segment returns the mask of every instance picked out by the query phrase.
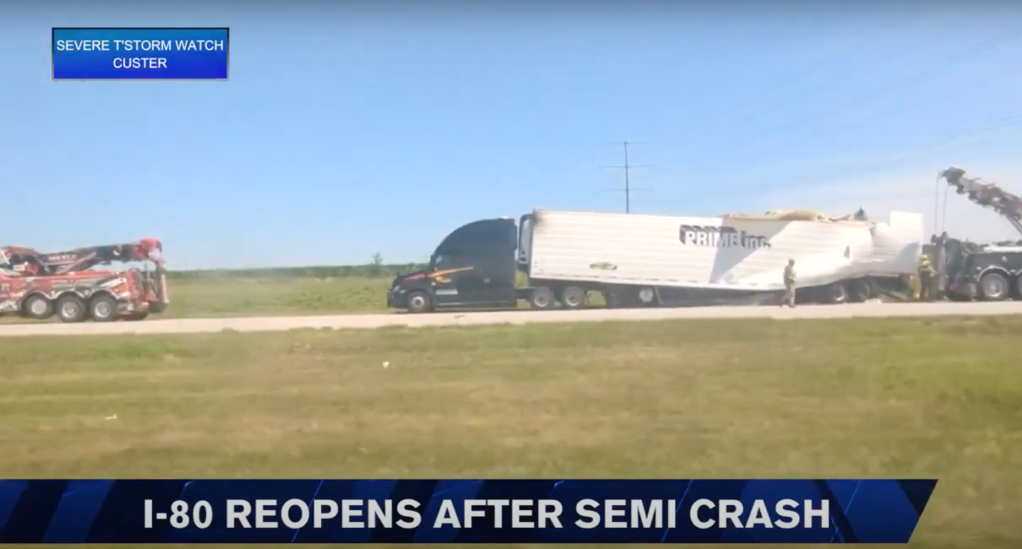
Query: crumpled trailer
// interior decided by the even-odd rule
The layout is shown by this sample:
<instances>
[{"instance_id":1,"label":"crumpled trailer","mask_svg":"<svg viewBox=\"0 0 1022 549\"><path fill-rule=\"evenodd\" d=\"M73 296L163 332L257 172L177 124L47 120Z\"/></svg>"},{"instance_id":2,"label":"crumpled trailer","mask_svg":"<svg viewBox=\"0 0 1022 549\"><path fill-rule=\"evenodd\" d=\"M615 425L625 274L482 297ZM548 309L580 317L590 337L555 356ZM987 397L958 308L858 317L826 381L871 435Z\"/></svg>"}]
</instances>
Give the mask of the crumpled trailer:
<instances>
[{"instance_id":1,"label":"crumpled trailer","mask_svg":"<svg viewBox=\"0 0 1022 549\"><path fill-rule=\"evenodd\" d=\"M805 211L774 212L756 216L687 217L539 210L522 220L519 267L528 274L534 308L547 308L552 295L562 306L574 307L578 296L600 291L611 307L672 306L774 303L783 292L783 270L789 259L795 259L799 302L837 303L867 300L884 292L903 287L906 276L915 273L925 236L924 215L917 213L894 211L886 222L874 222L855 216L831 218Z\"/></svg>"}]
</instances>

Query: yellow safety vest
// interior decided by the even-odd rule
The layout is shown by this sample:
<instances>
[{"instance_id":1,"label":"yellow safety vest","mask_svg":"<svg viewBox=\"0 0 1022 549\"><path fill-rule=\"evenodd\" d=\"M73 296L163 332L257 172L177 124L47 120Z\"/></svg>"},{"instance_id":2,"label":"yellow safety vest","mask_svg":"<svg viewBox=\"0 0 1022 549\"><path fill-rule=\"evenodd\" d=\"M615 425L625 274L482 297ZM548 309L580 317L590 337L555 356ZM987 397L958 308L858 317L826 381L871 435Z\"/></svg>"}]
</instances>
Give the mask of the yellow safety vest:
<instances>
[{"instance_id":1,"label":"yellow safety vest","mask_svg":"<svg viewBox=\"0 0 1022 549\"><path fill-rule=\"evenodd\" d=\"M930 270L931 266L930 261L928 256L924 254L920 256L919 261L919 270Z\"/></svg>"}]
</instances>

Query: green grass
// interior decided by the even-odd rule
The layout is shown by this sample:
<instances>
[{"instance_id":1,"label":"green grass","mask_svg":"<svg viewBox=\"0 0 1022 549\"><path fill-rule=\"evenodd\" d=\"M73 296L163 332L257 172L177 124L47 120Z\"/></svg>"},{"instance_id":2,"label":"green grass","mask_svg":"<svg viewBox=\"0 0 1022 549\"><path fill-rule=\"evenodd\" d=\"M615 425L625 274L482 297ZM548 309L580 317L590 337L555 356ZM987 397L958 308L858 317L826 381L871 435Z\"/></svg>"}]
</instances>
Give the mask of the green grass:
<instances>
[{"instance_id":1,"label":"green grass","mask_svg":"<svg viewBox=\"0 0 1022 549\"><path fill-rule=\"evenodd\" d=\"M1022 379L1017 369L1022 318L786 321L717 321L349 331L74 338L16 338L2 342L0 397L0 477L733 477L937 477L941 481L912 542L915 547L1022 547Z\"/></svg>"},{"instance_id":2,"label":"green grass","mask_svg":"<svg viewBox=\"0 0 1022 549\"><path fill-rule=\"evenodd\" d=\"M383 264L371 265L235 270L192 271L170 271L168 279L172 304L159 318L172 318L354 313L363 312L378 312L386 310L386 292L393 277L398 274L411 272L425 267L417 264L399 265Z\"/></svg>"},{"instance_id":3,"label":"green grass","mask_svg":"<svg viewBox=\"0 0 1022 549\"><path fill-rule=\"evenodd\" d=\"M173 280L169 286L171 304L164 313L153 318L176 318L324 314L379 312L386 311L386 293L392 278L348 277L305 278L301 277L264 278L220 277Z\"/></svg>"}]
</instances>

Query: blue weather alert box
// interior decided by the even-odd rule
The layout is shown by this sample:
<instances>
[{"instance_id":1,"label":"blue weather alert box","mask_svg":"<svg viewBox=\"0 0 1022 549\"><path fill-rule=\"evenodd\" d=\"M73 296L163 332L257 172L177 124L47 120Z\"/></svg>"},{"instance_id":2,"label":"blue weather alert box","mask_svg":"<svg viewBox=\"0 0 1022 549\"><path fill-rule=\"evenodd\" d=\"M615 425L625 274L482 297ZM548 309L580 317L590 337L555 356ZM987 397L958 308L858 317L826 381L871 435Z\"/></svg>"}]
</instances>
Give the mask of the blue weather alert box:
<instances>
[{"instance_id":1,"label":"blue weather alert box","mask_svg":"<svg viewBox=\"0 0 1022 549\"><path fill-rule=\"evenodd\" d=\"M52 28L52 67L54 80L224 80L228 78L229 56L229 28Z\"/></svg>"}]
</instances>

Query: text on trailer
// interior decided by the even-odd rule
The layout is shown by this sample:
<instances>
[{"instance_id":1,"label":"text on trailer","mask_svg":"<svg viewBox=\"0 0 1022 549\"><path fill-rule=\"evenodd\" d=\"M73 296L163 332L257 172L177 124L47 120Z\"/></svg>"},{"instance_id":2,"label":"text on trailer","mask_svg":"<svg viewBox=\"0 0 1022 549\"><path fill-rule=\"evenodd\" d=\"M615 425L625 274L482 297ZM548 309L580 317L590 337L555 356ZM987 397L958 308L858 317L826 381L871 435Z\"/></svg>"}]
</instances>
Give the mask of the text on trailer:
<instances>
[{"instance_id":1,"label":"text on trailer","mask_svg":"<svg viewBox=\"0 0 1022 549\"><path fill-rule=\"evenodd\" d=\"M771 245L768 238L764 236L755 235L730 227L687 225L681 225L679 233L681 242L686 245L713 247L757 249L762 248L769 248Z\"/></svg>"}]
</instances>

